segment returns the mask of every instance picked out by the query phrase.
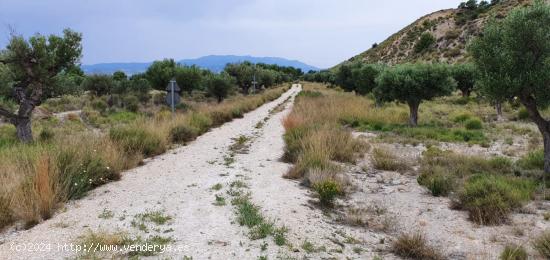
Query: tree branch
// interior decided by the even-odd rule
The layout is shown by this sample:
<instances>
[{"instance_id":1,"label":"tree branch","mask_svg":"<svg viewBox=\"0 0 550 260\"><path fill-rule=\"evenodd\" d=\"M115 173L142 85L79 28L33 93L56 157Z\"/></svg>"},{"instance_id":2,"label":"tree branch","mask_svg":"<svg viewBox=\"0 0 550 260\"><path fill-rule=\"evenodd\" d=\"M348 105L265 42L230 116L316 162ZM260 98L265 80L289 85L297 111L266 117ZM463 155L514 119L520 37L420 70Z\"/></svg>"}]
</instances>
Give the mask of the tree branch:
<instances>
[{"instance_id":1,"label":"tree branch","mask_svg":"<svg viewBox=\"0 0 550 260\"><path fill-rule=\"evenodd\" d=\"M9 119L10 120L17 118L17 115L8 110L4 109L0 107L0 116L3 116Z\"/></svg>"}]
</instances>

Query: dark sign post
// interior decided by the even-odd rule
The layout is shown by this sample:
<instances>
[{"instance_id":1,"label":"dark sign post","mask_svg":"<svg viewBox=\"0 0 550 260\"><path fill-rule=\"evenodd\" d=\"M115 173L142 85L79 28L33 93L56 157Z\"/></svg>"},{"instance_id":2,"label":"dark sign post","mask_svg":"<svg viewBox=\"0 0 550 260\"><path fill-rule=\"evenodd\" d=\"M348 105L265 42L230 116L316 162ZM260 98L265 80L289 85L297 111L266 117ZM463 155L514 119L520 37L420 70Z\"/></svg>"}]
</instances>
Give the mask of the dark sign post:
<instances>
[{"instance_id":1,"label":"dark sign post","mask_svg":"<svg viewBox=\"0 0 550 260\"><path fill-rule=\"evenodd\" d=\"M179 93L181 90L174 79L172 79L166 89L168 91L168 95L166 97L166 102L170 107L171 105L172 113L176 112L175 111L175 107L180 101L180 97Z\"/></svg>"},{"instance_id":2,"label":"dark sign post","mask_svg":"<svg viewBox=\"0 0 550 260\"><path fill-rule=\"evenodd\" d=\"M256 80L256 64L254 64L254 71L252 85L252 94L255 94L256 90L256 86L258 82Z\"/></svg>"}]
</instances>

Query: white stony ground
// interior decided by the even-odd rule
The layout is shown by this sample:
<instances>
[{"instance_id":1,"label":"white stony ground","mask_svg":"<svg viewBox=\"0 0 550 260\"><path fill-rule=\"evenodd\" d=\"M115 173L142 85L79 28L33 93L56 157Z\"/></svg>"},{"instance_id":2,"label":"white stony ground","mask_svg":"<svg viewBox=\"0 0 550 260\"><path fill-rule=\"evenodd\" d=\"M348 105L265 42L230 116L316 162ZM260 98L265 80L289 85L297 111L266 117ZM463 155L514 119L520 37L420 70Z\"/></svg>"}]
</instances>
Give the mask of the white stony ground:
<instances>
[{"instance_id":1,"label":"white stony ground","mask_svg":"<svg viewBox=\"0 0 550 260\"><path fill-rule=\"evenodd\" d=\"M451 202L449 198L437 197L432 196L426 189L417 183L417 175L413 173L402 174L395 172L374 170L368 155L363 160L357 163L362 167L352 167L348 173L357 189L344 203L346 207L360 208L377 206L385 210L384 214L375 217L390 219L391 229L383 232L387 236L387 240L391 240L402 233L422 233L431 244L450 259L499 259L500 254L505 246L511 243L524 246L532 257L536 254L531 246L532 240L546 230L550 230L550 221L545 220L544 213L550 211L550 203L546 201L540 201L532 202L519 212L514 213L511 217L509 223L498 226L482 226L469 222L467 212L450 209ZM375 145L390 151L399 158L406 159L414 165L426 148L421 145L417 146L381 143ZM440 148L471 155L487 156L494 155L492 148L470 147L441 143ZM365 136L367 140L374 137L372 134L355 133L356 136Z\"/></svg>"}]
</instances>

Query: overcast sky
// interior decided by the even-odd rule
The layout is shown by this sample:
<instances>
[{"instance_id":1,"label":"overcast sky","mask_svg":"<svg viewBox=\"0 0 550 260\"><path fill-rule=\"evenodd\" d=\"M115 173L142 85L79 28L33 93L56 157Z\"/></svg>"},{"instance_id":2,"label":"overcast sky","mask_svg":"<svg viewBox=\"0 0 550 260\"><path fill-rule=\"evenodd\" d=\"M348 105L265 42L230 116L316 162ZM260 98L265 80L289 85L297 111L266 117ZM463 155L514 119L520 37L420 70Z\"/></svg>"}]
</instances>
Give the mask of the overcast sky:
<instances>
[{"instance_id":1,"label":"overcast sky","mask_svg":"<svg viewBox=\"0 0 550 260\"><path fill-rule=\"evenodd\" d=\"M226 54L281 57L298 60L323 68L332 66L367 49L375 42L379 42L423 15L437 10L456 7L460 0L292 0L110 0L0 0L0 47L4 48L9 37L9 27L26 36L39 32L43 34L59 33L67 27L83 33L84 52L82 62L88 64L107 62L137 62L168 58L183 59L215 54Z\"/></svg>"}]
</instances>

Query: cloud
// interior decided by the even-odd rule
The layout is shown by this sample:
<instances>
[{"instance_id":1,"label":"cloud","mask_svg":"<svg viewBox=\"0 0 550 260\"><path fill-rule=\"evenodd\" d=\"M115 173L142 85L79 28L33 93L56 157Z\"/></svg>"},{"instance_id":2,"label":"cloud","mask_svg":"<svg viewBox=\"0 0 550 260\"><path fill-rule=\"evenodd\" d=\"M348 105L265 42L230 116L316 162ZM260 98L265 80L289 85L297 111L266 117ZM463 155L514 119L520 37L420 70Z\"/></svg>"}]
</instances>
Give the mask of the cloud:
<instances>
[{"instance_id":1,"label":"cloud","mask_svg":"<svg viewBox=\"0 0 550 260\"><path fill-rule=\"evenodd\" d=\"M121 0L117 1L103 0L25 0L1 0L0 19L0 46L6 46L8 31L6 25L12 25L18 32L27 36L37 32L45 34L59 33L68 26L84 34L84 63L123 61L148 61L165 57L188 58L212 54L246 54L262 56L278 56L300 60L322 67L329 67L367 49L374 42L379 42L424 14L441 9L455 7L461 1L453 0L420 0L416 1L398 0L381 1L357 0L324 1L320 0L217 0L171 1Z\"/></svg>"}]
</instances>

